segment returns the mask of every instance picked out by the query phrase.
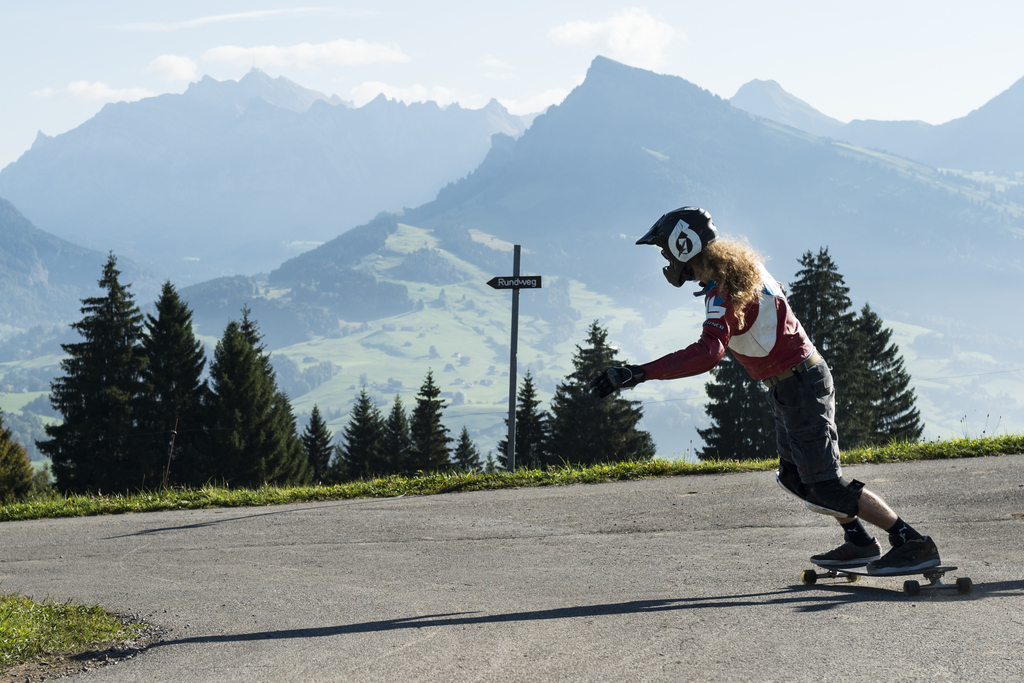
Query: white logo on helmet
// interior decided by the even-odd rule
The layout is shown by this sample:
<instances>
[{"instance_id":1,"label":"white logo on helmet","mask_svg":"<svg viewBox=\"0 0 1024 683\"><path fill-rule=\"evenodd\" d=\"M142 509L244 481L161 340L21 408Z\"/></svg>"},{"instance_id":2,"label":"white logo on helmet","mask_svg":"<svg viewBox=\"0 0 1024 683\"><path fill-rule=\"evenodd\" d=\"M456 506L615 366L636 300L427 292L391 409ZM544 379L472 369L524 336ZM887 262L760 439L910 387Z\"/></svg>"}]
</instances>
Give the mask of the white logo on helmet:
<instances>
[{"instance_id":1,"label":"white logo on helmet","mask_svg":"<svg viewBox=\"0 0 1024 683\"><path fill-rule=\"evenodd\" d=\"M683 220L679 220L677 224L669 236L668 243L669 248L673 255L681 262L686 262L701 251L702 245L700 237Z\"/></svg>"}]
</instances>

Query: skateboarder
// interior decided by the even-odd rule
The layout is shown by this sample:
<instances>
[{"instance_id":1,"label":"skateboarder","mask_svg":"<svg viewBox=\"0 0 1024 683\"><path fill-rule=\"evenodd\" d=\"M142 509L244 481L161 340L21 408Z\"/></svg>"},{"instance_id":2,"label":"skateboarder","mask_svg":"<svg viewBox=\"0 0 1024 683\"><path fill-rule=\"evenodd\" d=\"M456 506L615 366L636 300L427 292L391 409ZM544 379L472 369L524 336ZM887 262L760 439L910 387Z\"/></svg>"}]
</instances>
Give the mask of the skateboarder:
<instances>
[{"instance_id":1,"label":"skateboarder","mask_svg":"<svg viewBox=\"0 0 1024 683\"><path fill-rule=\"evenodd\" d=\"M775 477L784 490L801 499L811 510L836 517L845 532L844 543L832 551L811 557L813 563L834 567L865 565L872 574L888 574L938 566L941 560L935 543L902 520L878 495L864 488L864 483L842 477L835 419L835 392L829 367L812 343L788 303L781 285L771 277L756 253L744 243L720 238L708 211L688 206L663 215L636 244L657 246L668 263L663 269L664 277L676 288L693 279L703 288L694 296L704 296L706 315L699 340L687 347L646 364L607 368L590 382L591 391L601 397L648 380L666 380L703 374L717 365L727 348L752 377L768 386L767 397L775 418L780 465ZM893 548L882 557L880 543L867 531L862 519L886 531Z\"/></svg>"}]
</instances>

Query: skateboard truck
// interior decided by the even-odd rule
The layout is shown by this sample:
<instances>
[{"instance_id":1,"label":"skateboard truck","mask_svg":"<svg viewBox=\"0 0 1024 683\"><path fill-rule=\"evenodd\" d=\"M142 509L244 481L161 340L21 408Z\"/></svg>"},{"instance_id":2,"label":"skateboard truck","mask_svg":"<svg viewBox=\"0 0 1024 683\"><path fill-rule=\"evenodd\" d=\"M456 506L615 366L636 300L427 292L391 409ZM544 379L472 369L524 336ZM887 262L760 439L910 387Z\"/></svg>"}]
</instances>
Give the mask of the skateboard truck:
<instances>
[{"instance_id":1,"label":"skateboard truck","mask_svg":"<svg viewBox=\"0 0 1024 683\"><path fill-rule=\"evenodd\" d=\"M868 574L865 565L838 568L819 565L825 572L819 572L814 569L804 570L801 574L801 584L806 585L815 585L819 579L827 578L831 579L842 578L851 583L858 582L862 576L883 577L922 575L928 582L923 586L918 580L905 580L903 586L904 593L910 596L917 596L923 591L936 591L946 589L955 589L957 593L963 595L970 594L973 589L973 584L970 578L964 577L957 578L955 583L944 583L941 579L946 573L956 570L956 566L947 566L933 567L921 570L883 574Z\"/></svg>"}]
</instances>

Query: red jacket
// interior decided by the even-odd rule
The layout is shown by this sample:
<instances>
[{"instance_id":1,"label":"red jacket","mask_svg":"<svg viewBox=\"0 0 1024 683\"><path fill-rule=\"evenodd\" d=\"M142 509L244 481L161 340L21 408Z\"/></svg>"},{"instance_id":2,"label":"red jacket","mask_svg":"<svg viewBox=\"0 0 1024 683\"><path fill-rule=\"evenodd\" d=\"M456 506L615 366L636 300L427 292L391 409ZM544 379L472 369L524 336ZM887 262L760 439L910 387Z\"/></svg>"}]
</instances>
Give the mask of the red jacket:
<instances>
[{"instance_id":1,"label":"red jacket","mask_svg":"<svg viewBox=\"0 0 1024 683\"><path fill-rule=\"evenodd\" d=\"M685 348L643 365L647 379L673 379L701 374L710 370L720 362L727 346L755 381L776 375L808 358L815 350L798 319L793 314L780 284L773 279L763 265L758 263L762 279L762 289L758 298L746 305L744 326L738 325L731 300L720 297L717 286L710 281L700 293L705 295L706 317L699 340Z\"/></svg>"}]
</instances>

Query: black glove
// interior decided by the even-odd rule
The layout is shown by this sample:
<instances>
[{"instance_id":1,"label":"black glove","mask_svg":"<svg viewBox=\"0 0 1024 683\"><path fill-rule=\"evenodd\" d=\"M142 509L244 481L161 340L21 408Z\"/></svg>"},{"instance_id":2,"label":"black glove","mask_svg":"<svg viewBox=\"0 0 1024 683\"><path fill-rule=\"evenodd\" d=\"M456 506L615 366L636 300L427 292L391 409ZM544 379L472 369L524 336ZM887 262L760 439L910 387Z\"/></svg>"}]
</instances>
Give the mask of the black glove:
<instances>
[{"instance_id":1,"label":"black glove","mask_svg":"<svg viewBox=\"0 0 1024 683\"><path fill-rule=\"evenodd\" d=\"M633 365L608 368L592 379L589 384L590 392L601 399L620 389L633 387L645 380L645 372L642 367Z\"/></svg>"}]
</instances>

